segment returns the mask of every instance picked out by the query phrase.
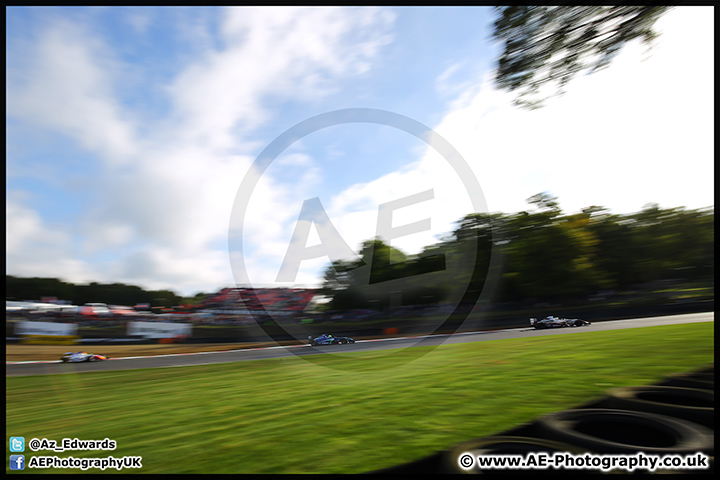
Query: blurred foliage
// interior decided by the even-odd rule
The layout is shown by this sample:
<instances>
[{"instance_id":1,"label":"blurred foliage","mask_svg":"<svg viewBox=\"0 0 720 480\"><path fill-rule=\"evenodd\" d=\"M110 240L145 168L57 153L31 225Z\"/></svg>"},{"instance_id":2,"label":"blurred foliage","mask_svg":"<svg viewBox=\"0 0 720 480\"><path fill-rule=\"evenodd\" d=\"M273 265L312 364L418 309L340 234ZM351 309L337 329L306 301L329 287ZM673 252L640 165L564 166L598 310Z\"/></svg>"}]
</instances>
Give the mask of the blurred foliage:
<instances>
[{"instance_id":1,"label":"blurred foliage","mask_svg":"<svg viewBox=\"0 0 720 480\"><path fill-rule=\"evenodd\" d=\"M92 282L88 284L78 285L53 278L25 278L6 275L6 299L18 301L38 301L43 297L56 297L60 300L69 301L76 305L82 305L86 303L100 302L112 305L123 305L130 306L147 303L153 306L163 306L167 307L179 305L183 303L190 303L170 290L162 290L148 291L136 286L119 283L103 284Z\"/></svg>"},{"instance_id":2,"label":"blurred foliage","mask_svg":"<svg viewBox=\"0 0 720 480\"><path fill-rule=\"evenodd\" d=\"M358 262L334 262L325 271L324 293L333 296L332 308L339 310L355 308L381 308L391 304L393 292L402 292L401 305L462 301L481 291L489 281L499 282L493 301L529 303L582 300L596 294L659 290L669 285L714 285L714 208L687 210L683 208L661 209L657 204L648 204L639 212L625 215L611 214L604 207L592 206L577 214L563 215L556 198L543 192L526 200L535 208L513 214L489 213L472 213L457 221L454 233L437 244L428 246L418 256L408 256L377 239L363 243ZM495 256L502 259L499 276L489 275L490 261Z\"/></svg>"},{"instance_id":3,"label":"blurred foliage","mask_svg":"<svg viewBox=\"0 0 720 480\"><path fill-rule=\"evenodd\" d=\"M497 62L496 83L499 88L518 92L516 104L528 108L536 108L542 105L543 99L539 89L546 86L555 87L560 95L567 83L577 74L583 71L593 72L607 66L627 43L638 38L649 44L657 35L653 29L654 22L672 7L665 6L505 6L496 8L497 17L494 23L493 39L502 43L502 53Z\"/></svg>"},{"instance_id":4,"label":"blurred foliage","mask_svg":"<svg viewBox=\"0 0 720 480\"><path fill-rule=\"evenodd\" d=\"M332 309L342 309L370 308L375 309L398 305L394 303L413 304L438 303L446 297L444 283L448 280L445 275L446 267L445 258L442 252L437 252L431 248L411 259L398 249L388 245L378 238L364 242L359 252L359 259L353 262L339 261L333 262L325 271L322 293L333 296ZM402 292L402 299L393 297L394 292ZM432 280L428 285L427 278L428 274Z\"/></svg>"},{"instance_id":5,"label":"blurred foliage","mask_svg":"<svg viewBox=\"0 0 720 480\"><path fill-rule=\"evenodd\" d=\"M687 210L681 207L664 209L649 203L639 212L631 214L612 214L601 206L592 206L575 215L563 215L556 198L545 192L527 199L534 208L514 214L492 213L471 213L458 220L456 230L438 243L427 246L417 255L408 255L377 238L363 243L356 262L337 261L327 267L321 293L332 296L331 310L382 309L387 307L445 303L450 304L474 304L488 282L497 282L493 302L526 303L584 300L595 294L629 292L652 292L672 288L706 287L714 285L714 208ZM168 307L183 304L196 304L208 294L200 293L190 298L183 298L168 290L147 291L137 286L118 283L77 285L54 278L24 278L6 275L6 299L11 300L38 300L48 295L80 305L92 302L131 306L140 303ZM499 272L490 274L492 258L499 259Z\"/></svg>"}]
</instances>

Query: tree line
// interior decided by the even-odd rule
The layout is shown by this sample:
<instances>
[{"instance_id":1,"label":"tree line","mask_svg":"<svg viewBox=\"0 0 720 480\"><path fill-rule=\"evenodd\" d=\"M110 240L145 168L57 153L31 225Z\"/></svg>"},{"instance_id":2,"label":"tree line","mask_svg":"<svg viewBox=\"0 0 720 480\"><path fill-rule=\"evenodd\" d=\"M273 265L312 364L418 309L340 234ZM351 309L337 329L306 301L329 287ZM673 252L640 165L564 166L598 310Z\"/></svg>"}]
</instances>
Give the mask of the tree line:
<instances>
[{"instance_id":1,"label":"tree line","mask_svg":"<svg viewBox=\"0 0 720 480\"><path fill-rule=\"evenodd\" d=\"M37 277L27 278L6 275L6 299L17 301L38 301L44 297L55 297L59 300L68 301L75 305L82 305L86 303L100 302L112 305L120 305L133 306L137 304L148 304L152 307L161 306L167 307L176 306L193 299L186 299L169 290L155 290L149 291L137 286L120 283L103 284L94 282L87 284L75 284L54 278L41 278ZM201 297L205 294L197 294Z\"/></svg>"},{"instance_id":2,"label":"tree line","mask_svg":"<svg viewBox=\"0 0 720 480\"><path fill-rule=\"evenodd\" d=\"M631 214L613 214L603 207L591 206L572 216L563 214L555 197L543 192L529 198L527 202L535 208L513 214L493 213L471 213L458 220L456 229L436 244L428 245L418 255L408 255L377 238L365 241L359 250L357 260L332 262L325 270L321 292L332 297L331 309L338 310L447 303L475 303L482 292L491 292L493 303L552 302L583 299L603 291L626 292L668 282L690 286L714 286L714 209L661 208L656 204L648 204L639 212ZM78 285L53 278L24 278L6 274L6 299L19 301L55 297L78 305L94 302L122 305L149 304L153 307L198 303L209 294L199 293L191 298L184 298L169 290L148 291L136 286L119 283Z\"/></svg>"},{"instance_id":3,"label":"tree line","mask_svg":"<svg viewBox=\"0 0 720 480\"><path fill-rule=\"evenodd\" d=\"M600 292L624 292L649 288L665 283L691 285L714 285L714 209L661 208L656 204L648 204L639 212L631 214L612 214L604 207L592 206L572 215L563 215L556 197L541 192L526 201L536 208L513 214L491 213L471 213L456 222L457 228L441 242L425 247L419 255L410 256L376 238L363 243L356 262L337 261L329 265L324 274L323 292L332 297L331 307L338 310L445 302L476 301L483 290L490 291L494 302L553 302L583 299Z\"/></svg>"}]
</instances>

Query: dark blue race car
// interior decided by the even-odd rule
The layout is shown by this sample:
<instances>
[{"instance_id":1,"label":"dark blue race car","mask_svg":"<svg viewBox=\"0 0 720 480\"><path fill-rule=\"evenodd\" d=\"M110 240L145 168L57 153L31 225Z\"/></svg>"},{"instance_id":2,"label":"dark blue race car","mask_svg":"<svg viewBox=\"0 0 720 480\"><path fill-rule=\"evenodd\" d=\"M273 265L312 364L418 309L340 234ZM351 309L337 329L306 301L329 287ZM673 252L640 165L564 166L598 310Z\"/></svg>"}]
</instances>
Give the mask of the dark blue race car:
<instances>
[{"instance_id":1,"label":"dark blue race car","mask_svg":"<svg viewBox=\"0 0 720 480\"><path fill-rule=\"evenodd\" d=\"M308 340L310 345L314 346L323 345L329 345L342 344L355 343L355 340L349 337L339 336L334 336L330 334L323 334L318 337L313 338L312 336L308 336Z\"/></svg>"}]
</instances>

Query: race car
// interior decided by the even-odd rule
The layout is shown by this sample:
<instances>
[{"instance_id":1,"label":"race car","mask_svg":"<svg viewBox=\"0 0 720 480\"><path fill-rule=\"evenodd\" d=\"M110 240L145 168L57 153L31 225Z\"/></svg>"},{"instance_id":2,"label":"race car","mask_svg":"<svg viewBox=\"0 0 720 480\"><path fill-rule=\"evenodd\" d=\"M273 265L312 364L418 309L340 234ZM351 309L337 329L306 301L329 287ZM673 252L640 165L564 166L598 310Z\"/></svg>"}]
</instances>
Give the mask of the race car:
<instances>
[{"instance_id":1,"label":"race car","mask_svg":"<svg viewBox=\"0 0 720 480\"><path fill-rule=\"evenodd\" d=\"M355 340L349 337L339 336L334 336L330 334L323 334L318 337L313 338L312 336L308 336L308 340L311 346L342 344L355 343Z\"/></svg>"},{"instance_id":2,"label":"race car","mask_svg":"<svg viewBox=\"0 0 720 480\"><path fill-rule=\"evenodd\" d=\"M535 318L530 318L530 324L536 329L556 328L571 327L590 325L591 322L580 319L571 319L561 318L554 316L547 316L546 318L539 320Z\"/></svg>"},{"instance_id":3,"label":"race car","mask_svg":"<svg viewBox=\"0 0 720 480\"><path fill-rule=\"evenodd\" d=\"M62 354L61 361L64 362L70 363L89 362L93 362L107 360L107 356L85 352L67 352Z\"/></svg>"}]
</instances>

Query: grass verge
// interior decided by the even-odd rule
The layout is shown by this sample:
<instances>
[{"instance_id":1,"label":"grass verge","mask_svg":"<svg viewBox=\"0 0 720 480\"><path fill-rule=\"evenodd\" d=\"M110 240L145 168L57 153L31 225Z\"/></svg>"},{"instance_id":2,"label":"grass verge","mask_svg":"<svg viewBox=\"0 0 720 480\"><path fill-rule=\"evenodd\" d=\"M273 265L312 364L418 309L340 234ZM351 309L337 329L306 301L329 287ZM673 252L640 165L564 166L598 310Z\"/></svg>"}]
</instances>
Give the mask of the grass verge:
<instances>
[{"instance_id":1,"label":"grass verge","mask_svg":"<svg viewBox=\"0 0 720 480\"><path fill-rule=\"evenodd\" d=\"M25 452L27 462L32 455L55 455L61 457L142 456L143 469L124 473L360 473L407 462L472 438L497 433L550 412L578 405L613 387L653 383L669 373L686 371L714 361L713 322L598 332L584 331L571 334L440 346L414 361L389 370L371 369L362 373L342 372L343 362L357 362L364 354L322 355L315 364L296 357L205 366L6 378L6 437L45 438L111 439L118 442L115 451ZM49 473L79 473L79 470L34 470ZM368 355L366 362L384 361Z\"/></svg>"}]
</instances>

